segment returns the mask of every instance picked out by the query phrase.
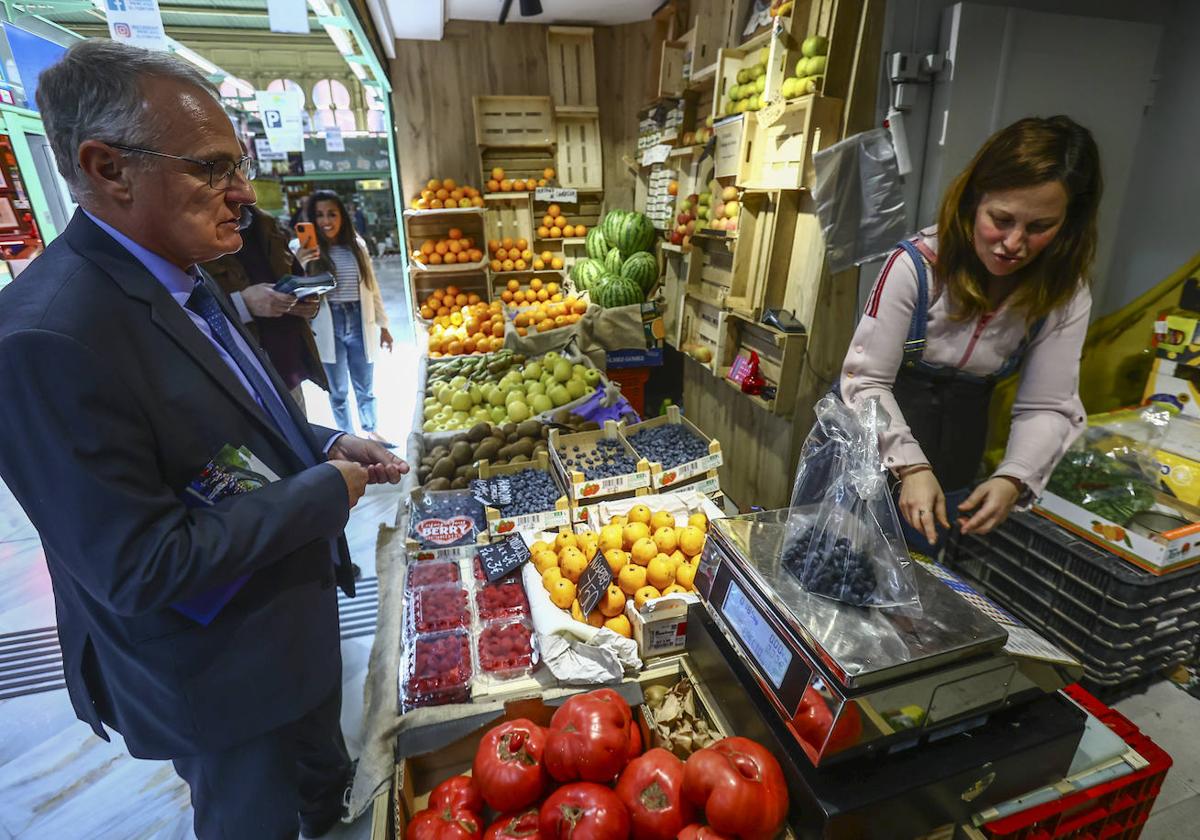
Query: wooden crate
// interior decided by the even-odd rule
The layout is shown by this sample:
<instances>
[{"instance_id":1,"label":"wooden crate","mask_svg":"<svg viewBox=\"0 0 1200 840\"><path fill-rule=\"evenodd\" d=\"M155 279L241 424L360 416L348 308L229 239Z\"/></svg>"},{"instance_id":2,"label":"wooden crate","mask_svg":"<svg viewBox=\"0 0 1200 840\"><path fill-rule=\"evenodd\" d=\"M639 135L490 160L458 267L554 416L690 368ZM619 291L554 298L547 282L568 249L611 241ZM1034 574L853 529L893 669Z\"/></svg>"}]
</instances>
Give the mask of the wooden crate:
<instances>
[{"instance_id":1,"label":"wooden crate","mask_svg":"<svg viewBox=\"0 0 1200 840\"><path fill-rule=\"evenodd\" d=\"M549 97L527 96L475 96L474 103L477 144L482 147L515 147L548 146L554 143L554 121L553 102Z\"/></svg>"},{"instance_id":2,"label":"wooden crate","mask_svg":"<svg viewBox=\"0 0 1200 840\"><path fill-rule=\"evenodd\" d=\"M813 156L817 151L838 141L843 107L843 100L815 95L810 95L784 103L774 103L758 116L752 138L743 148L743 156L738 175L738 185L749 189L770 190L810 189L814 183Z\"/></svg>"},{"instance_id":3,"label":"wooden crate","mask_svg":"<svg viewBox=\"0 0 1200 840\"><path fill-rule=\"evenodd\" d=\"M409 275L414 318L424 323L429 323L429 319L424 318L420 311L422 304L437 290L452 285L456 287L463 293L469 295L476 294L483 300L490 302L490 286L486 271L479 269L456 273L436 273L411 269Z\"/></svg>"},{"instance_id":4,"label":"wooden crate","mask_svg":"<svg viewBox=\"0 0 1200 840\"><path fill-rule=\"evenodd\" d=\"M690 51L687 57L688 79L707 78L707 71L716 64L719 49L723 46L726 22L724 17L711 14L700 14L694 17L690 40Z\"/></svg>"},{"instance_id":5,"label":"wooden crate","mask_svg":"<svg viewBox=\"0 0 1200 840\"><path fill-rule=\"evenodd\" d=\"M470 263L458 262L452 265L426 265L418 263L410 257L411 271L414 275L423 273L433 275L454 274L481 269L486 266L487 239L484 208L473 208L454 211L406 212L403 217L406 241L411 251L418 250L424 240L446 240L449 230L456 228L462 231L464 237L473 240L473 246L484 252L485 258L482 262Z\"/></svg>"},{"instance_id":6,"label":"wooden crate","mask_svg":"<svg viewBox=\"0 0 1200 840\"><path fill-rule=\"evenodd\" d=\"M684 78L684 56L687 48L685 43L681 41L667 41L662 44L662 55L660 63L659 81L657 94L659 98L676 98L682 96L686 86Z\"/></svg>"},{"instance_id":7,"label":"wooden crate","mask_svg":"<svg viewBox=\"0 0 1200 840\"><path fill-rule=\"evenodd\" d=\"M742 46L748 42L770 36L770 25L757 27L753 32L746 34L745 29L751 10L756 4L756 0L732 0L728 13L724 21L726 28L724 39L724 45L732 47Z\"/></svg>"},{"instance_id":8,"label":"wooden crate","mask_svg":"<svg viewBox=\"0 0 1200 840\"><path fill-rule=\"evenodd\" d=\"M491 300L503 300L502 295L506 291L510 281L516 280L525 291L529 288L530 281L536 278L541 280L543 285L547 285L551 283L557 284L555 292L563 292L566 281L565 270L527 270L516 271L490 272ZM505 302L505 309L510 310L516 310L535 305L534 303L524 303L520 304Z\"/></svg>"},{"instance_id":9,"label":"wooden crate","mask_svg":"<svg viewBox=\"0 0 1200 840\"><path fill-rule=\"evenodd\" d=\"M534 231L530 193L498 193L486 195L484 226L487 241L507 238L533 240Z\"/></svg>"},{"instance_id":10,"label":"wooden crate","mask_svg":"<svg viewBox=\"0 0 1200 840\"><path fill-rule=\"evenodd\" d=\"M752 320L760 318L766 308L783 308L790 276L789 272L796 224L800 206L800 193L796 191L758 192L747 191L742 194L738 234L734 248L730 290L725 302L726 306Z\"/></svg>"},{"instance_id":11,"label":"wooden crate","mask_svg":"<svg viewBox=\"0 0 1200 840\"><path fill-rule=\"evenodd\" d=\"M807 335L785 333L731 312L725 323L727 330L726 340L722 347L722 359L717 373L733 389L762 408L778 416L791 416L794 411L807 342ZM768 384L777 388L774 399L768 400L756 395L745 394L738 385L726 378L739 355L747 355L752 351L758 354L761 374Z\"/></svg>"},{"instance_id":12,"label":"wooden crate","mask_svg":"<svg viewBox=\"0 0 1200 840\"><path fill-rule=\"evenodd\" d=\"M738 184L742 185L739 176L740 171L749 154L749 147L757 126L757 119L755 113L747 113L734 117L730 117L714 124L716 143L713 158L713 177L736 179Z\"/></svg>"},{"instance_id":13,"label":"wooden crate","mask_svg":"<svg viewBox=\"0 0 1200 840\"><path fill-rule=\"evenodd\" d=\"M781 34L772 40L771 60L768 69L767 96L772 101L781 97L783 80L794 75L797 62L802 56L801 46L809 35L823 35L828 39L829 45L823 82L819 90L822 95L844 99L848 97L853 73L854 57L859 47L860 27L863 10L863 0L797 0L790 16L781 23Z\"/></svg>"},{"instance_id":14,"label":"wooden crate","mask_svg":"<svg viewBox=\"0 0 1200 840\"><path fill-rule=\"evenodd\" d=\"M551 205L557 203L560 212L572 227L581 225L588 231L599 223L602 192L581 191L577 193L578 200L574 203L562 201L552 202L533 199L533 220L536 240L547 244L548 249L554 251L563 250L564 242L583 241L583 236L559 238L541 237L537 235L537 230L542 227Z\"/></svg>"},{"instance_id":15,"label":"wooden crate","mask_svg":"<svg viewBox=\"0 0 1200 840\"><path fill-rule=\"evenodd\" d=\"M551 96L559 116L565 113L563 109L582 108L596 109L597 105L595 64L593 41L593 29L589 27L573 27L549 26L547 32L548 64Z\"/></svg>"},{"instance_id":16,"label":"wooden crate","mask_svg":"<svg viewBox=\"0 0 1200 840\"><path fill-rule=\"evenodd\" d=\"M714 236L698 234L692 238L691 258L688 262L686 289L687 295L717 308L724 308L733 283L733 250L738 240L734 237L724 237L718 233Z\"/></svg>"},{"instance_id":17,"label":"wooden crate","mask_svg":"<svg viewBox=\"0 0 1200 840\"><path fill-rule=\"evenodd\" d=\"M560 115L556 122L557 152L557 173L559 185L566 187L587 190L599 190L603 188L603 175L602 148L599 117L595 116Z\"/></svg>"},{"instance_id":18,"label":"wooden crate","mask_svg":"<svg viewBox=\"0 0 1200 840\"><path fill-rule=\"evenodd\" d=\"M762 49L767 47L769 55L770 47L769 42L764 41L762 45L736 48L724 48L719 51L718 62L714 85L713 102L711 111L714 121L733 114L729 109L729 95L732 88L738 84L737 78L739 73L760 63ZM765 103L765 89L762 98ZM768 68L770 63L768 55Z\"/></svg>"},{"instance_id":19,"label":"wooden crate","mask_svg":"<svg viewBox=\"0 0 1200 840\"><path fill-rule=\"evenodd\" d=\"M553 146L544 145L528 147L502 147L481 149L481 171L484 185L490 179L492 170L497 167L503 169L507 180L531 180L535 182L542 178L546 169L556 169L557 163Z\"/></svg>"},{"instance_id":20,"label":"wooden crate","mask_svg":"<svg viewBox=\"0 0 1200 840\"><path fill-rule=\"evenodd\" d=\"M664 268L662 281L661 292L665 302L663 314L665 341L678 350L682 344L683 305L687 287L688 262L692 259L692 251L684 253L682 249L665 243L662 247Z\"/></svg>"},{"instance_id":21,"label":"wooden crate","mask_svg":"<svg viewBox=\"0 0 1200 840\"><path fill-rule=\"evenodd\" d=\"M728 332L727 321L730 314L723 309L689 294L684 297L680 328L681 340L680 349L714 375L721 375L721 366L727 355L725 348L728 341ZM695 351L701 347L706 348L711 355L709 362L703 362L696 358Z\"/></svg>"},{"instance_id":22,"label":"wooden crate","mask_svg":"<svg viewBox=\"0 0 1200 840\"><path fill-rule=\"evenodd\" d=\"M647 101L655 99L659 94L659 85L664 43L678 40L684 29L681 23L683 7L687 4L671 0L660 6L652 16L653 31L649 52L650 61L648 71L645 76L644 89L641 99Z\"/></svg>"}]
</instances>

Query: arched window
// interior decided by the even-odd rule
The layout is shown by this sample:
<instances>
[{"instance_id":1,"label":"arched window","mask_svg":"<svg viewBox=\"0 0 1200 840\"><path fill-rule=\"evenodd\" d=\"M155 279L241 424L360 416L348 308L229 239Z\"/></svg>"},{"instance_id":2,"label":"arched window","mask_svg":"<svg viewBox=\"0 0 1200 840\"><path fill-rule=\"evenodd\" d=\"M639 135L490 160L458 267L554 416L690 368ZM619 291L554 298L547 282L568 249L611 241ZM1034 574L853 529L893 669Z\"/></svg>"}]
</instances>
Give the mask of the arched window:
<instances>
[{"instance_id":1,"label":"arched window","mask_svg":"<svg viewBox=\"0 0 1200 840\"><path fill-rule=\"evenodd\" d=\"M316 108L320 109L341 110L351 108L351 97L349 91L343 83L335 79L322 79L315 84L312 91L312 100Z\"/></svg>"},{"instance_id":2,"label":"arched window","mask_svg":"<svg viewBox=\"0 0 1200 840\"><path fill-rule=\"evenodd\" d=\"M319 131L328 127L336 127L341 128L343 132L352 132L358 130L357 122L353 111L347 110L331 110L326 109L314 111L314 117L315 129Z\"/></svg>"},{"instance_id":3,"label":"arched window","mask_svg":"<svg viewBox=\"0 0 1200 840\"><path fill-rule=\"evenodd\" d=\"M367 131L375 133L383 133L387 131L385 111L372 109L367 111L366 117L367 127Z\"/></svg>"},{"instance_id":4,"label":"arched window","mask_svg":"<svg viewBox=\"0 0 1200 840\"><path fill-rule=\"evenodd\" d=\"M304 89L295 81L288 79L274 79L268 83L267 91L272 92L295 91L300 92L302 103L305 102Z\"/></svg>"},{"instance_id":5,"label":"arched window","mask_svg":"<svg viewBox=\"0 0 1200 840\"><path fill-rule=\"evenodd\" d=\"M367 109L373 111L382 111L387 110L382 96L377 88L367 86L363 86L364 96Z\"/></svg>"}]
</instances>

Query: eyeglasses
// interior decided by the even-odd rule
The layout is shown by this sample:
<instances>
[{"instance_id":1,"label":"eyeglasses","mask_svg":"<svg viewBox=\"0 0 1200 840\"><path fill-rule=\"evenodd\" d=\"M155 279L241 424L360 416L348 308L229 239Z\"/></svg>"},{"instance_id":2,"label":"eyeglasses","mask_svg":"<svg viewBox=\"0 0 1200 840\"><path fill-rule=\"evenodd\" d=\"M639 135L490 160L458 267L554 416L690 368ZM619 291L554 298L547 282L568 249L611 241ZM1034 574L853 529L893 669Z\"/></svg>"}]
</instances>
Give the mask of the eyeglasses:
<instances>
[{"instance_id":1,"label":"eyeglasses","mask_svg":"<svg viewBox=\"0 0 1200 840\"><path fill-rule=\"evenodd\" d=\"M257 160L249 156L244 156L236 161L227 159L212 161L201 160L185 156L167 154L153 150L110 143L112 147L128 152L185 161L206 169L208 173L209 187L218 190L229 190L232 186L235 175L239 175L247 182L256 178L258 174Z\"/></svg>"}]
</instances>

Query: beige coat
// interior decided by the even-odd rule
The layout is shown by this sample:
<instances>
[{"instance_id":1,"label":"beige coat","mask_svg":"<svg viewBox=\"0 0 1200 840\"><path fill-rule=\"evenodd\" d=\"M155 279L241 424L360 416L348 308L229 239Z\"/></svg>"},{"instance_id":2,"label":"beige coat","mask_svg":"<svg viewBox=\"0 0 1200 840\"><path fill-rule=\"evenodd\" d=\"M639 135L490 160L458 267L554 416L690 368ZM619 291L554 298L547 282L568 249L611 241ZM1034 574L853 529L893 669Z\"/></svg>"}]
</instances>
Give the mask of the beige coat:
<instances>
[{"instance_id":1,"label":"beige coat","mask_svg":"<svg viewBox=\"0 0 1200 840\"><path fill-rule=\"evenodd\" d=\"M356 244L365 258L366 273L360 277L359 287L364 341L367 361L374 362L380 346L380 331L389 324L378 281L364 241L356 236ZM322 305L312 322L312 327L321 363L330 364L336 362L336 354L331 311L327 305Z\"/></svg>"}]
</instances>

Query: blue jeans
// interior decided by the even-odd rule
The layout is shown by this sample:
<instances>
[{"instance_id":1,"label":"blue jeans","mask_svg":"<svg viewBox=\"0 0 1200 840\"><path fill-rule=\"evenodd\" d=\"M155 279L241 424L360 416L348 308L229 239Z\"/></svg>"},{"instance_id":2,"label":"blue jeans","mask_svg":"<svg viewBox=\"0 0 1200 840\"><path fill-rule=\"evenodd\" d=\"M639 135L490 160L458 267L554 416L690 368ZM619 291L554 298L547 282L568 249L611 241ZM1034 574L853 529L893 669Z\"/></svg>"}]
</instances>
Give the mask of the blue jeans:
<instances>
[{"instance_id":1,"label":"blue jeans","mask_svg":"<svg viewBox=\"0 0 1200 840\"><path fill-rule=\"evenodd\" d=\"M932 559L937 559L949 531L935 521L935 525L938 535L938 541L936 545L930 545L924 534L913 528L904 518L902 514L898 512L903 537L909 549L922 554ZM946 493L946 512L947 516L953 528L958 515L958 505L962 504L968 497L974 487L970 487ZM897 485L896 499L898 502L899 494Z\"/></svg>"},{"instance_id":2,"label":"blue jeans","mask_svg":"<svg viewBox=\"0 0 1200 840\"><path fill-rule=\"evenodd\" d=\"M329 386L330 402L338 429L353 434L354 428L348 405L349 384L353 385L362 431L374 431L376 424L375 398L373 394L373 364L367 360L366 349L362 326L361 303L330 303L336 359L334 364L324 364Z\"/></svg>"}]
</instances>

